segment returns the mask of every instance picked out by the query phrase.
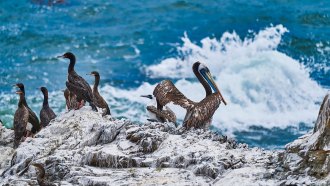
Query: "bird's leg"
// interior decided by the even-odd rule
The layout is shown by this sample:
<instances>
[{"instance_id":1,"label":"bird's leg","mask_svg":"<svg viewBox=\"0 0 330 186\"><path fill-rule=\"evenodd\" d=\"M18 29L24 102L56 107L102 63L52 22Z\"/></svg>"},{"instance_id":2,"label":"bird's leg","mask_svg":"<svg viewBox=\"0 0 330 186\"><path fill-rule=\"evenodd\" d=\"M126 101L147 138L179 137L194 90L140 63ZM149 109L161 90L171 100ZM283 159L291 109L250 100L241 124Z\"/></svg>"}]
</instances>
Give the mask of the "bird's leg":
<instances>
[{"instance_id":1,"label":"bird's leg","mask_svg":"<svg viewBox=\"0 0 330 186\"><path fill-rule=\"evenodd\" d=\"M82 100L79 102L78 109L82 108L85 104L84 100Z\"/></svg>"}]
</instances>

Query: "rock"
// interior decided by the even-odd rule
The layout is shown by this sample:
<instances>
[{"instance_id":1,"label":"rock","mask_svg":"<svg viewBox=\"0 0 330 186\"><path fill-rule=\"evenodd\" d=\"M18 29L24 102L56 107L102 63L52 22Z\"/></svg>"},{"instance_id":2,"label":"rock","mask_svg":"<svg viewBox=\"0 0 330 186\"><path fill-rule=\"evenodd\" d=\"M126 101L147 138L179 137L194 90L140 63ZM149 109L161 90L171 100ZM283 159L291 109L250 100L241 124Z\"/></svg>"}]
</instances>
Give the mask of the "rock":
<instances>
[{"instance_id":1,"label":"rock","mask_svg":"<svg viewBox=\"0 0 330 186\"><path fill-rule=\"evenodd\" d=\"M141 125L135 124L127 120L117 120L104 117L99 113L91 111L88 106L78 110L74 110L60 115L33 138L28 138L15 150L11 147L10 137L3 138L13 133L7 129L1 133L0 144L1 153L0 158L1 174L0 183L11 185L36 185L38 173L29 165L37 163L44 165L46 178L50 183L60 185L236 185L253 185L326 184L330 182L325 174L329 169L329 157L327 151L329 145L327 141L328 129L322 123L328 123L328 110L329 104L327 100L322 106L315 131L288 145L286 152L269 151L258 148L250 148L245 144L238 143L234 140L208 130L176 128L173 123L167 123L147 122Z\"/></svg>"},{"instance_id":2,"label":"rock","mask_svg":"<svg viewBox=\"0 0 330 186\"><path fill-rule=\"evenodd\" d=\"M329 182L330 178L329 174L330 170L330 96L326 95L321 106L317 120L313 131L303 136L291 143L286 146L286 151L280 154L281 158L282 165L286 171L286 177L295 175L299 181L299 177L311 176L317 178L326 180ZM298 182L294 182L295 184Z\"/></svg>"}]
</instances>

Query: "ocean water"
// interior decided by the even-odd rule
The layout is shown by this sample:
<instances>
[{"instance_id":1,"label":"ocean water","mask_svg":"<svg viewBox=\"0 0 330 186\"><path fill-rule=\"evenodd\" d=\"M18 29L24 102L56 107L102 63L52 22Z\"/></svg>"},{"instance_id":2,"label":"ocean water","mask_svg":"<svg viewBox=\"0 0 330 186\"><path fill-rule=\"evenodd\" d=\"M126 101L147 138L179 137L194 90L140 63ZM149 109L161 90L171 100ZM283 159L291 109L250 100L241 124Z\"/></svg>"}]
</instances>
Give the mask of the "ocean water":
<instances>
[{"instance_id":1,"label":"ocean water","mask_svg":"<svg viewBox=\"0 0 330 186\"><path fill-rule=\"evenodd\" d=\"M50 90L50 106L58 113L65 111L65 103L62 91L65 87L68 61L55 58L67 51L73 52L77 56L76 71L92 84L94 79L84 74L97 70L101 75L101 93L107 100L115 117L142 122L148 118L144 107L149 101L139 97L143 94L151 94L156 83L164 79L171 79L179 89L189 98L195 101L201 100L205 93L191 71L192 64L197 60L204 63L208 66L228 104L220 106L213 118L212 129L235 138L252 146L268 148L283 148L285 144L305 133L313 127L320 104L330 85L329 69L330 37L330 1L295 0L291 1L283 0L258 1L254 0L231 0L219 1L203 0L190 2L181 0L157 1L124 1L88 0L84 1L68 0L58 4L49 4L47 0L16 1L2 0L0 6L0 117L7 126L11 126L18 99L12 84L19 82L25 83L28 104L39 114L42 102L42 93L35 89L44 85ZM184 109L171 105L173 110L178 113L178 118L182 120L184 116Z\"/></svg>"}]
</instances>

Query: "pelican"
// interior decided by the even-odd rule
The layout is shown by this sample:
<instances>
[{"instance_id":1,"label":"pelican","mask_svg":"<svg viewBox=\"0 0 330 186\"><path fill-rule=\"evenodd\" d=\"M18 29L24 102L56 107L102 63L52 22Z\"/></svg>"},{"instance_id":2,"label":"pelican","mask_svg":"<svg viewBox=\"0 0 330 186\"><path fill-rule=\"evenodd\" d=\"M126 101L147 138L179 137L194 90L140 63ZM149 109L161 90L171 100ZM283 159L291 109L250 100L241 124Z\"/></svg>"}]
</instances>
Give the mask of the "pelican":
<instances>
[{"instance_id":1,"label":"pelican","mask_svg":"<svg viewBox=\"0 0 330 186\"><path fill-rule=\"evenodd\" d=\"M76 95L77 97L77 101L80 102L83 100L89 102L90 105L94 111L98 111L95 105L95 99L92 92L91 88L88 84L85 79L84 79L75 72L74 68L76 61L76 59L73 53L69 52L68 52L61 56L58 56L58 58L66 58L70 60L70 63L68 69L68 80L66 81L66 85L69 91Z\"/></svg>"},{"instance_id":2,"label":"pelican","mask_svg":"<svg viewBox=\"0 0 330 186\"><path fill-rule=\"evenodd\" d=\"M155 88L153 94L156 97L158 110L162 110L165 105L171 102L176 105L178 105L187 110L183 123L183 127L190 128L204 128L208 127L211 123L214 113L222 102L226 105L227 104L222 95L220 91L214 81L208 68L203 64L199 62L194 62L192 69L195 75L199 81L203 86L206 92L205 98L199 102L192 101L184 96L175 86L170 80L165 80L158 84Z\"/></svg>"},{"instance_id":3,"label":"pelican","mask_svg":"<svg viewBox=\"0 0 330 186\"><path fill-rule=\"evenodd\" d=\"M98 72L96 71L94 71L89 74L87 74L95 77L95 81L93 87L93 93L95 100L95 102L96 106L102 109L105 109L103 116L107 115L111 115L109 106L108 105L102 96L99 94L98 87L100 80L100 76Z\"/></svg>"},{"instance_id":4,"label":"pelican","mask_svg":"<svg viewBox=\"0 0 330 186\"><path fill-rule=\"evenodd\" d=\"M171 122L175 124L176 126L176 116L175 114L169 107L165 106L165 109L160 109L162 110L157 109L154 105L156 105L156 100L154 96L152 95L141 95L141 97L147 98L151 100L150 104L146 107L149 117L148 121L157 122Z\"/></svg>"},{"instance_id":5,"label":"pelican","mask_svg":"<svg viewBox=\"0 0 330 186\"><path fill-rule=\"evenodd\" d=\"M48 91L46 87L40 87L40 89L44 96L44 99L42 108L40 112L40 122L42 127L46 127L48 125L50 121L56 117L56 115L53 110L49 107L48 98Z\"/></svg>"},{"instance_id":6,"label":"pelican","mask_svg":"<svg viewBox=\"0 0 330 186\"><path fill-rule=\"evenodd\" d=\"M13 122L14 130L14 136L15 134L14 141L14 148L17 148L22 140L23 142L24 140L24 136L25 136L27 132L26 128L28 123L29 117L29 112L28 108L24 105L25 97L23 91L20 90L16 92L20 97L17 110L16 111L14 117L14 124Z\"/></svg>"},{"instance_id":7,"label":"pelican","mask_svg":"<svg viewBox=\"0 0 330 186\"><path fill-rule=\"evenodd\" d=\"M39 120L37 116L28 105L25 98L25 88L23 83L19 83L12 85L18 87L22 92L24 97L23 101L23 105L28 109L29 113L29 117L28 121L32 126L31 132L34 134L36 134L39 130L40 132L41 126ZM30 127L29 125L28 127Z\"/></svg>"}]
</instances>

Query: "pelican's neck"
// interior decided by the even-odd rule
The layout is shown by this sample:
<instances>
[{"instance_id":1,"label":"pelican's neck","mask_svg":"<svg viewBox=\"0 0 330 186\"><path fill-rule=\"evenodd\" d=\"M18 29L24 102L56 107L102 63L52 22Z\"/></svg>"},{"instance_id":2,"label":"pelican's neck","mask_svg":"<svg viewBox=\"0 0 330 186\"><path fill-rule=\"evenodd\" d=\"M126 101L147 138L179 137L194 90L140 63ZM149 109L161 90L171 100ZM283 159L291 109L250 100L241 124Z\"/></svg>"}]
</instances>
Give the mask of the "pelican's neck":
<instances>
[{"instance_id":1,"label":"pelican's neck","mask_svg":"<svg viewBox=\"0 0 330 186\"><path fill-rule=\"evenodd\" d=\"M48 92L43 92L44 97L43 104L44 108L46 106L48 106Z\"/></svg>"},{"instance_id":2,"label":"pelican's neck","mask_svg":"<svg viewBox=\"0 0 330 186\"><path fill-rule=\"evenodd\" d=\"M203 86L206 92L206 97L212 94L212 90L210 86L207 81L203 78L198 69L199 68L195 68L194 66L193 71L195 75L199 81Z\"/></svg>"},{"instance_id":3,"label":"pelican's neck","mask_svg":"<svg viewBox=\"0 0 330 186\"><path fill-rule=\"evenodd\" d=\"M95 76L95 82L93 88L94 91L98 92L98 87L100 80L100 76Z\"/></svg>"},{"instance_id":4,"label":"pelican's neck","mask_svg":"<svg viewBox=\"0 0 330 186\"><path fill-rule=\"evenodd\" d=\"M74 56L73 56L68 59L70 59L70 63L68 69L68 73L72 72L73 70L74 72L74 68L76 61L76 60Z\"/></svg>"}]
</instances>

